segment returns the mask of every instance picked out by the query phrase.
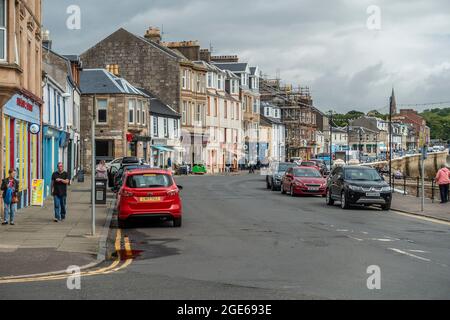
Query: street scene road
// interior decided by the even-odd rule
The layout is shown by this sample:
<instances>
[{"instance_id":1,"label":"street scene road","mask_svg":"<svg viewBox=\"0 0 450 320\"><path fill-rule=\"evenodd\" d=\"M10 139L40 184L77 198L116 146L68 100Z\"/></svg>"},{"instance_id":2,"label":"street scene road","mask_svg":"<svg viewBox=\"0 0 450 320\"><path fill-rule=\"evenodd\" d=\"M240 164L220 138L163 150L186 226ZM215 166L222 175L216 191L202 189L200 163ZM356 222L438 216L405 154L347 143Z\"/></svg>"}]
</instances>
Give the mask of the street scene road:
<instances>
[{"instance_id":1,"label":"street scene road","mask_svg":"<svg viewBox=\"0 0 450 320\"><path fill-rule=\"evenodd\" d=\"M113 225L110 238L114 240L116 232L120 232L129 244L132 255L122 269L106 274L87 275L81 278L81 290L68 290L66 279L22 283L0 284L0 298L5 299L255 299L448 299L450 295L450 228L449 224L432 222L374 208L355 208L343 211L339 206L328 207L322 197L291 197L266 190L264 176L243 174L238 176L203 176L177 177L177 183L183 186L184 219L182 229L173 228L171 223L149 223L132 225L120 231ZM368 269L371 265L379 267L381 277L380 290L368 290ZM110 241L110 251L114 254L114 242ZM104 266L111 265L109 260Z\"/></svg>"}]
</instances>

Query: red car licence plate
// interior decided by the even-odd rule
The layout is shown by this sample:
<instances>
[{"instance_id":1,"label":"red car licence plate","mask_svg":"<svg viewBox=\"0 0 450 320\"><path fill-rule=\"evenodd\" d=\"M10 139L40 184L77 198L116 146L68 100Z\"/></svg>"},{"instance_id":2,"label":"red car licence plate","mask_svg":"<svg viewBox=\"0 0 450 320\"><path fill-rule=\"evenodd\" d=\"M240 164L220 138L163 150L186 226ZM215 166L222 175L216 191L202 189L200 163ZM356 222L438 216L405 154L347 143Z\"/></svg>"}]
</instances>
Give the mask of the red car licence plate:
<instances>
[{"instance_id":1,"label":"red car licence plate","mask_svg":"<svg viewBox=\"0 0 450 320\"><path fill-rule=\"evenodd\" d=\"M161 197L141 197L143 198L139 198L139 202L144 203L155 202L159 202L161 201Z\"/></svg>"}]
</instances>

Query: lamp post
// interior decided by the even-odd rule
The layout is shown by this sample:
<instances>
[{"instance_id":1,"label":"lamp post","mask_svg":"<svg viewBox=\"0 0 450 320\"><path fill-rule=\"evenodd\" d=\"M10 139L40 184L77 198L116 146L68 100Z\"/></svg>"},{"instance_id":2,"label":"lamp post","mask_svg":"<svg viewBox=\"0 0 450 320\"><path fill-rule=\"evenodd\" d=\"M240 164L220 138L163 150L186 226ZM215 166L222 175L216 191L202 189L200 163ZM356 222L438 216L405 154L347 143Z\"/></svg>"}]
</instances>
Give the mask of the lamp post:
<instances>
[{"instance_id":1,"label":"lamp post","mask_svg":"<svg viewBox=\"0 0 450 320\"><path fill-rule=\"evenodd\" d=\"M330 149L330 171L333 165L333 155L332 157L333 151L333 117L333 111L330 111L330 147L329 145Z\"/></svg>"},{"instance_id":2,"label":"lamp post","mask_svg":"<svg viewBox=\"0 0 450 320\"><path fill-rule=\"evenodd\" d=\"M94 95L93 100L93 104L91 124L91 159L91 186L92 190L91 195L92 197L91 202L91 230L92 236L95 236L96 230L96 217L95 194L95 178L96 156L95 137L96 115L95 117L96 111L96 106L97 102L96 95Z\"/></svg>"}]
</instances>

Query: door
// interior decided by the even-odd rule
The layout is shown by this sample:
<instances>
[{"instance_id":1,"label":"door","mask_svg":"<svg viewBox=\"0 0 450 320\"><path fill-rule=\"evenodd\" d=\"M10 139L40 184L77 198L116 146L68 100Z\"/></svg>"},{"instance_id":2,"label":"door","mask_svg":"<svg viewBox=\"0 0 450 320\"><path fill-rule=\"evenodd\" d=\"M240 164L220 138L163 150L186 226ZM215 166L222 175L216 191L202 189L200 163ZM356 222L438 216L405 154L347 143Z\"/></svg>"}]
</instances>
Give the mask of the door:
<instances>
[{"instance_id":1,"label":"door","mask_svg":"<svg viewBox=\"0 0 450 320\"><path fill-rule=\"evenodd\" d=\"M334 175L333 175L331 183L331 187L332 197L336 199L340 199L341 191L342 190L343 176L344 173L342 168L337 168Z\"/></svg>"}]
</instances>

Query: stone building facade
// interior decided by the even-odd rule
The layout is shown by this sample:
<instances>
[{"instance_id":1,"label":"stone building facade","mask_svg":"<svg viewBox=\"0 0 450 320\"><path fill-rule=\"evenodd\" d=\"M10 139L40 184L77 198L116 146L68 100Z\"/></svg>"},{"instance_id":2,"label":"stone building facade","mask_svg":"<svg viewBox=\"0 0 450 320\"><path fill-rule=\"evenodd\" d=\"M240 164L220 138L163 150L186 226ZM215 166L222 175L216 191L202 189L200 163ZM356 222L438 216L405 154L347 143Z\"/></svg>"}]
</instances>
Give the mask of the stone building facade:
<instances>
[{"instance_id":1,"label":"stone building facade","mask_svg":"<svg viewBox=\"0 0 450 320\"><path fill-rule=\"evenodd\" d=\"M94 101L96 101L95 118L96 116L95 146L97 162L101 160L109 160L126 156L133 156L149 160L151 155L151 138L149 132L150 121L149 114L150 107L149 102L149 97L144 93L130 84L122 78L118 78L105 70L98 69L88 70L81 72L81 88L82 92L81 105L81 134L84 138L82 147L83 159L83 166L86 172L91 172L92 147L91 134L91 124L94 107Z\"/></svg>"},{"instance_id":2,"label":"stone building facade","mask_svg":"<svg viewBox=\"0 0 450 320\"><path fill-rule=\"evenodd\" d=\"M41 23L41 0L0 0L0 152L0 178L4 177L10 169L16 169L20 187L18 208L29 206L31 197L31 184L33 179L41 178L41 135L42 89L42 64L41 60L42 50Z\"/></svg>"},{"instance_id":3,"label":"stone building facade","mask_svg":"<svg viewBox=\"0 0 450 320\"><path fill-rule=\"evenodd\" d=\"M121 28L82 54L81 58L84 68L107 68L107 66L114 66L115 74L126 79L133 85L150 91L165 103L180 112L181 86L180 57L175 52L160 44L161 38L159 30L155 28L150 28L143 37L138 36L127 31Z\"/></svg>"}]
</instances>

